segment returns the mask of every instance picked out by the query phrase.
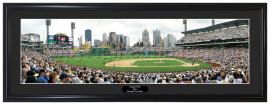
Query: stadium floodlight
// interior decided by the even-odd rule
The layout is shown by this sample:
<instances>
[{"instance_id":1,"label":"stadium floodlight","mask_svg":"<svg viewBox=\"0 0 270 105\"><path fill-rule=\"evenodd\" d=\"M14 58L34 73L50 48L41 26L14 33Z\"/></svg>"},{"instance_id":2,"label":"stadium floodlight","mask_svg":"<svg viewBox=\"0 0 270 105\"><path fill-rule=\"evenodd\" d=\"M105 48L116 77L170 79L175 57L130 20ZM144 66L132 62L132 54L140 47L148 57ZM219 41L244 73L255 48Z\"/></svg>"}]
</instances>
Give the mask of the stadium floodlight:
<instances>
[{"instance_id":1,"label":"stadium floodlight","mask_svg":"<svg viewBox=\"0 0 270 105\"><path fill-rule=\"evenodd\" d=\"M71 39L74 44L74 35L75 23L73 22L71 22ZM73 43L72 46L73 48Z\"/></svg>"},{"instance_id":2,"label":"stadium floodlight","mask_svg":"<svg viewBox=\"0 0 270 105\"><path fill-rule=\"evenodd\" d=\"M46 19L46 25L49 25L50 27L51 23L51 19Z\"/></svg>"},{"instance_id":3,"label":"stadium floodlight","mask_svg":"<svg viewBox=\"0 0 270 105\"><path fill-rule=\"evenodd\" d=\"M183 19L183 21L185 32L187 31L187 20L185 19ZM185 35L186 35L186 34L185 33Z\"/></svg>"},{"instance_id":4,"label":"stadium floodlight","mask_svg":"<svg viewBox=\"0 0 270 105\"><path fill-rule=\"evenodd\" d=\"M51 24L51 19L46 19L47 32L47 42L46 40L47 44L49 44L49 27Z\"/></svg>"},{"instance_id":5,"label":"stadium floodlight","mask_svg":"<svg viewBox=\"0 0 270 105\"><path fill-rule=\"evenodd\" d=\"M212 26L215 25L215 21L216 20L212 19Z\"/></svg>"},{"instance_id":6,"label":"stadium floodlight","mask_svg":"<svg viewBox=\"0 0 270 105\"><path fill-rule=\"evenodd\" d=\"M75 29L75 23L73 22L71 22L71 29Z\"/></svg>"}]
</instances>

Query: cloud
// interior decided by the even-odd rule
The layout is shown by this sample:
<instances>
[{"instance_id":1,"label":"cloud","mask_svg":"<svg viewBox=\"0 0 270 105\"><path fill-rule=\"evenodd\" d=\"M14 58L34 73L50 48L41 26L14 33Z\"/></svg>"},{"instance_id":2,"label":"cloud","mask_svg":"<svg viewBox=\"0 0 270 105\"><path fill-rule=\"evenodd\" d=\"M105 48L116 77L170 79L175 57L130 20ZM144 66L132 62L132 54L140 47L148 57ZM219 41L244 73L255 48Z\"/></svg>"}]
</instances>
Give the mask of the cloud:
<instances>
[{"instance_id":1,"label":"cloud","mask_svg":"<svg viewBox=\"0 0 270 105\"><path fill-rule=\"evenodd\" d=\"M102 40L102 33L106 33L108 36L110 32L115 32L118 34L122 34L126 35L130 37L130 45L132 45L142 38L142 32L144 28L148 29L150 37L151 44L153 40L153 29L157 29L161 30L161 36L164 37L168 34L172 34L176 36L177 40L184 36L181 32L185 31L184 30L183 19L51 19L51 25L49 28L49 34L52 35L56 34L58 32L63 33L67 33L68 36L71 36L71 22L75 22L74 39L74 45L78 47L78 38L83 35L83 37L86 29L92 29L92 45L95 38L96 39ZM41 35L41 40L43 40L43 30L46 37L47 29L45 19L21 19L21 33L25 34L28 33L35 33ZM187 23L187 29L190 30L206 27L212 25L212 19L188 19ZM233 20L235 19L215 19L216 23L217 24ZM83 40L84 43L84 36Z\"/></svg>"}]
</instances>

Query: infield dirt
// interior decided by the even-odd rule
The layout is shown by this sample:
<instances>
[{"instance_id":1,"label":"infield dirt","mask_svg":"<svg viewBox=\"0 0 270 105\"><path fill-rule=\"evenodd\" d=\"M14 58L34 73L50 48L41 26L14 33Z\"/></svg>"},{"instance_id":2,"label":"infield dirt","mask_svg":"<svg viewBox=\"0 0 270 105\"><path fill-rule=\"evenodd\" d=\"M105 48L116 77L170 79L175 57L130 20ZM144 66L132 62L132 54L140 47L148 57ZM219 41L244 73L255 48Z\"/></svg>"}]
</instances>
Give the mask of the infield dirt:
<instances>
[{"instance_id":1,"label":"infield dirt","mask_svg":"<svg viewBox=\"0 0 270 105\"><path fill-rule=\"evenodd\" d=\"M141 66L133 65L132 65L134 62L144 60L174 60L185 64L179 65L173 65L176 66L180 66L191 67L198 66L201 64L196 64L196 63L193 65L187 63L182 61L171 58L148 58L146 59L133 59L123 60L113 61L106 64L105 66L113 66L115 63L115 67L139 67ZM171 66L142 66L145 67L173 67Z\"/></svg>"}]
</instances>

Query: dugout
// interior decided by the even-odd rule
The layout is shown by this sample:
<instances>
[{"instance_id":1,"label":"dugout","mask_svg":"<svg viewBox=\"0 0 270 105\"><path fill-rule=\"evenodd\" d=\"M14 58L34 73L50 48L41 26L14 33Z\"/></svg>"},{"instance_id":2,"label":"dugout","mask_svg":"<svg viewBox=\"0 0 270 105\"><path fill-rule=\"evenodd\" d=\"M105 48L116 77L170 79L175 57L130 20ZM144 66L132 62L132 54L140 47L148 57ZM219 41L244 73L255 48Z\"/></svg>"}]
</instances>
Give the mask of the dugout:
<instances>
[{"instance_id":1,"label":"dugout","mask_svg":"<svg viewBox=\"0 0 270 105\"><path fill-rule=\"evenodd\" d=\"M101 56L105 54L105 55L110 53L110 49L108 48L92 48L91 50L91 54L95 56Z\"/></svg>"}]
</instances>

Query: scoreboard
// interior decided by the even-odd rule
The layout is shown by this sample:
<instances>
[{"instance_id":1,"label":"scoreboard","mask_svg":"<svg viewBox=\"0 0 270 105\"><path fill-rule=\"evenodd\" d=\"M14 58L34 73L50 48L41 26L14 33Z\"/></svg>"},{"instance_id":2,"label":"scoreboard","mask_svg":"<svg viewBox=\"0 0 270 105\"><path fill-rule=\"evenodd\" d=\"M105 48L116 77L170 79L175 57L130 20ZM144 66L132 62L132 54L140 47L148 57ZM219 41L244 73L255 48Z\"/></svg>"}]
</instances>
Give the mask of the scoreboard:
<instances>
[{"instance_id":1,"label":"scoreboard","mask_svg":"<svg viewBox=\"0 0 270 105\"><path fill-rule=\"evenodd\" d=\"M69 44L69 37L65 35L61 34L58 34L54 36L54 44Z\"/></svg>"}]
</instances>

